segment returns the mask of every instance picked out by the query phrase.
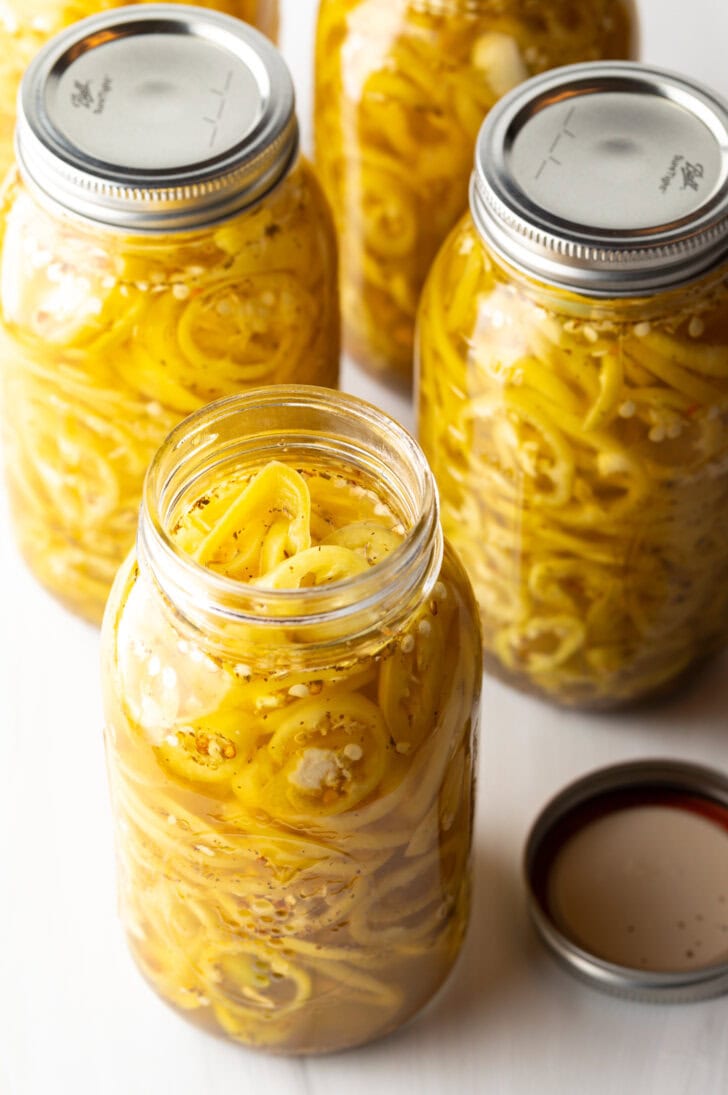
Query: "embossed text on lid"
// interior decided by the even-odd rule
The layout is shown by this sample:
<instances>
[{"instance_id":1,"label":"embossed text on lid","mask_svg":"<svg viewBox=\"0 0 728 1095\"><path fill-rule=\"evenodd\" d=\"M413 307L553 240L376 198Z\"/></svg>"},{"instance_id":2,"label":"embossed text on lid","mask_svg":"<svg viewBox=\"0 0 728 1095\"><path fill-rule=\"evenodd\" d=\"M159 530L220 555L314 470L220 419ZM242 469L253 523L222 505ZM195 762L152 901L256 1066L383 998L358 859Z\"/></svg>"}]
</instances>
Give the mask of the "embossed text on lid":
<instances>
[{"instance_id":1,"label":"embossed text on lid","mask_svg":"<svg viewBox=\"0 0 728 1095\"><path fill-rule=\"evenodd\" d=\"M115 226L146 230L186 228L222 218L258 199L286 173L298 146L292 80L280 55L262 35L239 20L203 9L161 4L117 9L76 23L47 44L31 65L21 85L17 139L19 166L37 193L71 211Z\"/></svg>"},{"instance_id":2,"label":"embossed text on lid","mask_svg":"<svg viewBox=\"0 0 728 1095\"><path fill-rule=\"evenodd\" d=\"M684 283L723 260L728 244L728 108L715 94L672 73L627 61L566 66L530 80L513 91L490 112L478 139L471 205L477 225L488 242L518 267L548 281L595 295L626 295Z\"/></svg>"}]
</instances>

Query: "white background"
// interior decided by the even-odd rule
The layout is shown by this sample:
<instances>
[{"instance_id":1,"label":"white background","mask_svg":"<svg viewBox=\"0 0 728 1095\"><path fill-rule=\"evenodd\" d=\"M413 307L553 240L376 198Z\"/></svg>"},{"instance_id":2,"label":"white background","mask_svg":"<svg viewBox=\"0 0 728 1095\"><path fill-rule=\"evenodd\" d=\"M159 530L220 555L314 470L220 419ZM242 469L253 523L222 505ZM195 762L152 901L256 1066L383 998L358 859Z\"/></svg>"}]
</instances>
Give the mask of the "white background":
<instances>
[{"instance_id":1,"label":"white background","mask_svg":"<svg viewBox=\"0 0 728 1095\"><path fill-rule=\"evenodd\" d=\"M16 557L0 495L0 1095L218 1095L260 1092L275 1095L385 1095L410 1089L422 1095L656 1095L726 1095L728 1091L728 1000L662 1008L613 1000L575 982L544 954L528 928L520 870L522 847L531 821L546 800L570 779L597 766L624 759L669 754L728 769L728 655L712 663L695 683L668 704L618 716L589 717L551 709L486 680L476 841L476 896L472 926L462 958L448 987L424 1016L398 1034L365 1049L334 1057L296 1062L258 1055L196 1031L161 1004L142 982L127 954L116 916L111 834L102 751L96 632L65 613L31 581ZM728 96L728 5L725 0L641 0L644 59L699 77ZM304 135L309 140L310 47L316 0L283 0L284 51L295 73ZM345 386L377 401L411 423L409 406L346 368Z\"/></svg>"}]
</instances>

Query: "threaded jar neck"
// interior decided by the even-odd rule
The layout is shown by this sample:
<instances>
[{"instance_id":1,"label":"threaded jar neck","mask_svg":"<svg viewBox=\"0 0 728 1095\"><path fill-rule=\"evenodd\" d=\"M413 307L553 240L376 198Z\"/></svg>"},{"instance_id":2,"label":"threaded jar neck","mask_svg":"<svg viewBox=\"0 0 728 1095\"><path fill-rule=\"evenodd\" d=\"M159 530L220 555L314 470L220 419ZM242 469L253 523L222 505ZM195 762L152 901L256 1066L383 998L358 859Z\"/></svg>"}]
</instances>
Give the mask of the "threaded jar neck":
<instances>
[{"instance_id":1,"label":"threaded jar neck","mask_svg":"<svg viewBox=\"0 0 728 1095\"><path fill-rule=\"evenodd\" d=\"M475 246L480 248L484 262L499 282L515 288L537 308L542 308L557 315L584 320L631 324L671 315L695 308L697 304L723 293L728 275L728 266L726 262L679 285L627 296L592 295L559 285L525 271L483 240L477 224L471 216L468 224Z\"/></svg>"},{"instance_id":2,"label":"threaded jar neck","mask_svg":"<svg viewBox=\"0 0 728 1095\"><path fill-rule=\"evenodd\" d=\"M227 646L252 643L256 651L285 649L287 658L297 654L307 662L331 656L334 648L384 644L431 591L440 571L443 547L436 487L424 454L407 431L381 411L355 397L313 386L271 386L215 402L183 421L166 439L151 465L145 481L138 538L139 567L149 574L174 611L200 632ZM325 464L344 476L349 472L375 483L405 529L403 542L380 562L362 573L327 585L289 590L267 590L232 579L197 563L176 545L170 533L183 499L193 497L194 486L241 469L257 470L273 459L300 466Z\"/></svg>"}]
</instances>

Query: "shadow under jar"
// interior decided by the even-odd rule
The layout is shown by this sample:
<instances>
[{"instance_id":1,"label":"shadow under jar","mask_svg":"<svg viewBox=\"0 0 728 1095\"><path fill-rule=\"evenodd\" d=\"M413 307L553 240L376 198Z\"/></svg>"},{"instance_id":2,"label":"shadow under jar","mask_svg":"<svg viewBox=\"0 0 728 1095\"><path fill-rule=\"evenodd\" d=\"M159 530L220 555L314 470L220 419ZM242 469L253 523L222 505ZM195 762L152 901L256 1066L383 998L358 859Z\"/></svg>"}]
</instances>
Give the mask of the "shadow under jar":
<instances>
[{"instance_id":1,"label":"shadow under jar","mask_svg":"<svg viewBox=\"0 0 728 1095\"><path fill-rule=\"evenodd\" d=\"M0 10L0 175L4 175L13 160L13 134L16 120L15 109L18 90L24 71L39 50L51 37L82 18L124 6L124 0L3 0ZM250 23L275 40L278 28L278 0L195 0L195 6L220 11ZM150 0L131 0L136 3L146 3Z\"/></svg>"},{"instance_id":2,"label":"shadow under jar","mask_svg":"<svg viewBox=\"0 0 728 1095\"><path fill-rule=\"evenodd\" d=\"M136 552L120 570L106 610L102 641L108 765L116 827L122 917L137 964L158 994L192 1018L243 1043L290 1055L327 1052L359 1044L395 1029L428 1001L447 976L457 956L468 920L475 742L481 675L481 652L477 609L464 571L442 539L434 483L420 448L400 426L366 403L317 388L281 387L222 401L185 420L164 443L147 476Z\"/></svg>"},{"instance_id":3,"label":"shadow under jar","mask_svg":"<svg viewBox=\"0 0 728 1095\"><path fill-rule=\"evenodd\" d=\"M443 523L474 583L482 614L487 667L516 686L564 704L600 707L626 703L664 688L696 660L726 645L728 630L728 112L715 95L675 76L637 64L581 65L535 79L502 101L485 122L477 146L470 212L444 245L422 298L419 331L419 430L441 491Z\"/></svg>"},{"instance_id":4,"label":"shadow under jar","mask_svg":"<svg viewBox=\"0 0 728 1095\"><path fill-rule=\"evenodd\" d=\"M315 124L316 162L337 223L341 256L341 284L345 347L361 366L401 384L411 382L415 317L419 296L433 258L466 206L474 142L486 113L502 95L528 77L561 64L600 59L636 57L636 14L632 0L594 0L586 5L567 0L321 0L318 21L315 80Z\"/></svg>"},{"instance_id":5,"label":"shadow under jar","mask_svg":"<svg viewBox=\"0 0 728 1095\"><path fill-rule=\"evenodd\" d=\"M5 193L0 262L0 340L6 473L15 527L23 554L36 576L71 609L98 622L114 574L133 542L144 472L162 439L183 416L214 399L265 383L300 382L335 386L338 380L339 328L335 238L327 204L310 166L297 153L298 135L291 78L279 53L260 33L227 16L162 5L133 7L94 17L67 30L45 47L24 77L17 140L19 168Z\"/></svg>"}]
</instances>

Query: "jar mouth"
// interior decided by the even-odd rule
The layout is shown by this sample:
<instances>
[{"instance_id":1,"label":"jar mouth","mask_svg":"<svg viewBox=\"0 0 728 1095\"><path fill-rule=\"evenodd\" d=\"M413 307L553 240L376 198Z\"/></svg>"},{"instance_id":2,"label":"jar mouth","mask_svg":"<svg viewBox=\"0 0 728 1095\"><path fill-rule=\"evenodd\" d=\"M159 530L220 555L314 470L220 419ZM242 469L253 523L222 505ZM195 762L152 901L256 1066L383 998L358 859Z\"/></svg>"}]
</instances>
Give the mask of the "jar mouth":
<instances>
[{"instance_id":1,"label":"jar mouth","mask_svg":"<svg viewBox=\"0 0 728 1095\"><path fill-rule=\"evenodd\" d=\"M216 401L187 417L168 435L148 469L144 485L138 539L139 563L149 566L156 581L171 603L191 620L203 615L278 630L282 627L308 630L325 625L341 625L352 638L357 632L395 625L397 618L410 612L412 599L428 595L437 579L443 554L437 491L427 460L415 439L389 415L357 397L324 388L301 385L274 385ZM404 540L391 553L364 572L328 584L291 590L265 589L226 576L200 564L175 543L168 530L170 518L183 495L195 480L213 471L236 467L243 458L251 468L273 459L300 458L306 454L341 461L340 470L356 469L383 480L405 528Z\"/></svg>"}]
</instances>

